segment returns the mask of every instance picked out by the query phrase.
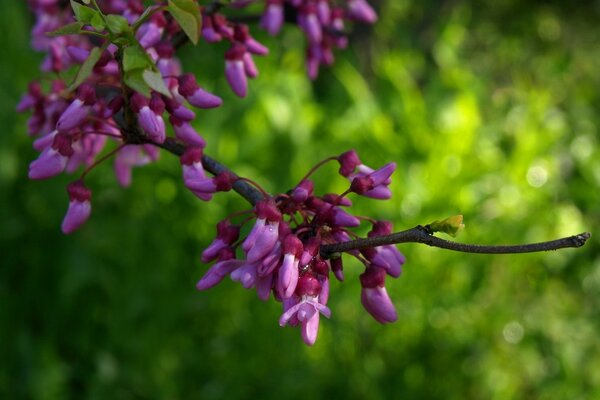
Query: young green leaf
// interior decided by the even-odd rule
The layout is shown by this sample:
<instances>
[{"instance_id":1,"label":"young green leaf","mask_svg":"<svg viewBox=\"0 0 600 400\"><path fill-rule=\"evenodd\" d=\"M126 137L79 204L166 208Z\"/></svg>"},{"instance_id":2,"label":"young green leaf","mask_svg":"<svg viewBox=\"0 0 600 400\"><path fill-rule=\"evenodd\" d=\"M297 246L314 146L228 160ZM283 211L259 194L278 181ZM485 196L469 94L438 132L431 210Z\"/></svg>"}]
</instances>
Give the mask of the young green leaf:
<instances>
[{"instance_id":1,"label":"young green leaf","mask_svg":"<svg viewBox=\"0 0 600 400\"><path fill-rule=\"evenodd\" d=\"M92 18L91 23L92 27L97 31L99 32L103 31L106 27L106 25L102 16L98 13L96 13Z\"/></svg>"},{"instance_id":2,"label":"young green leaf","mask_svg":"<svg viewBox=\"0 0 600 400\"><path fill-rule=\"evenodd\" d=\"M71 6L75 15L76 20L85 24L91 24L94 17L99 14L96 10L78 3L74 0L70 0Z\"/></svg>"},{"instance_id":3,"label":"young green leaf","mask_svg":"<svg viewBox=\"0 0 600 400\"><path fill-rule=\"evenodd\" d=\"M113 34L117 35L123 33L129 29L129 24L126 18L119 15L111 15L106 16L107 27L109 31Z\"/></svg>"},{"instance_id":4,"label":"young green leaf","mask_svg":"<svg viewBox=\"0 0 600 400\"><path fill-rule=\"evenodd\" d=\"M195 1L191 0L169 0L168 3L167 9L178 23L181 27L192 43L197 44L199 37L199 33L201 29L201 17L199 8Z\"/></svg>"},{"instance_id":5,"label":"young green leaf","mask_svg":"<svg viewBox=\"0 0 600 400\"><path fill-rule=\"evenodd\" d=\"M143 74L143 70L137 69L132 71L125 73L124 79L124 83L130 88L135 91L140 93L146 97L150 99L151 93L150 88L144 79Z\"/></svg>"},{"instance_id":6,"label":"young green leaf","mask_svg":"<svg viewBox=\"0 0 600 400\"><path fill-rule=\"evenodd\" d=\"M152 63L148 56L142 48L138 45L132 45L134 46L129 46L124 49L123 62L123 67L125 72L127 72L138 69L144 70L145 69L152 68Z\"/></svg>"},{"instance_id":7,"label":"young green leaf","mask_svg":"<svg viewBox=\"0 0 600 400\"><path fill-rule=\"evenodd\" d=\"M54 37L75 34L79 34L81 29L84 25L84 23L80 22L75 22L68 24L61 27L53 31L49 32L46 33L47 36Z\"/></svg>"},{"instance_id":8,"label":"young green leaf","mask_svg":"<svg viewBox=\"0 0 600 400\"><path fill-rule=\"evenodd\" d=\"M91 51L88 57L81 66L78 71L73 81L68 89L71 91L75 90L81 84L90 76L95 65L98 61L102 53L101 49L95 46Z\"/></svg>"},{"instance_id":9,"label":"young green leaf","mask_svg":"<svg viewBox=\"0 0 600 400\"><path fill-rule=\"evenodd\" d=\"M143 78L150 88L170 98L173 97L172 96L169 90L165 85L163 80L162 73L158 72L148 69L143 72Z\"/></svg>"}]
</instances>

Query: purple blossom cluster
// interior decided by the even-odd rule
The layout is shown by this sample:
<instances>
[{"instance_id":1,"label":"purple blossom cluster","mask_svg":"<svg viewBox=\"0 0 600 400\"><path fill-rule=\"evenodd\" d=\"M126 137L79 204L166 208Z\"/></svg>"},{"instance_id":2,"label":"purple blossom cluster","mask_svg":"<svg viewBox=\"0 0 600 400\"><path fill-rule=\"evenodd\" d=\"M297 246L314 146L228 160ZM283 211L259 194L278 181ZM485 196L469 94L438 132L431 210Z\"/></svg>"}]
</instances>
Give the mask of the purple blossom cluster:
<instances>
[{"instance_id":1,"label":"purple blossom cluster","mask_svg":"<svg viewBox=\"0 0 600 400\"><path fill-rule=\"evenodd\" d=\"M114 169L118 183L125 187L131 184L132 168L148 164L159 158L159 147L172 129L176 141L186 146L188 150L182 160L185 185L200 199L209 200L215 191L230 190L234 178L230 175L207 178L200 158L207 141L192 127L197 114L191 108L208 109L220 107L222 98L203 89L192 74L184 73L180 61L175 55L177 45L183 34L183 29L162 1L147 10L142 1L97 0L101 13L122 16L133 30L142 53L139 57L148 59L159 74L164 90L153 90L143 93L127 79L127 63L117 42L110 43L107 28L84 27L80 34L47 35L47 33L77 22L68 2L57 0L27 0L37 19L32 31L32 48L47 53L40 70L61 77L72 67L83 68L100 48L101 52L91 67L91 71L74 91L59 77L47 85L45 81L33 81L17 107L18 112L31 111L32 115L28 122L28 133L35 139L33 148L41 153L29 166L30 179L47 179L63 172L74 173L83 167L82 175L68 187L70 203L62 230L70 234L89 218L91 193L84 182L87 173L102 161L114 156ZM349 19L364 22L374 22L377 16L364 0L348 0L345 8L331 6L330 0L267 0L260 23L271 34L279 33L287 12L293 12L308 41L308 73L314 79L319 65L333 62L332 47L345 47L344 20ZM268 54L268 49L252 37L247 25L230 20L218 12L225 4L212 2L196 10L202 21L201 37L208 43L227 41L231 44L224 56L226 79L234 93L240 97L247 96L248 79L259 75L252 56ZM256 1L237 1L229 4L236 8L247 7ZM131 132L123 128L133 119L139 128L139 132ZM86 212L73 205L73 201L84 205ZM77 2L76 7L87 7Z\"/></svg>"},{"instance_id":2,"label":"purple blossom cluster","mask_svg":"<svg viewBox=\"0 0 600 400\"><path fill-rule=\"evenodd\" d=\"M308 76L313 80L317 77L320 65L331 65L334 61L333 49L347 47L347 38L344 31L346 21L351 20L371 24L377 20L377 15L369 4L364 0L347 0L344 8L329 0L267 0L264 12L261 19L261 25L270 35L276 35L280 30L285 20L286 12L295 16L296 22L305 35L307 41L306 60L306 68Z\"/></svg>"},{"instance_id":3,"label":"purple blossom cluster","mask_svg":"<svg viewBox=\"0 0 600 400\"><path fill-rule=\"evenodd\" d=\"M340 165L339 173L351 182L348 190L340 194L314 195L314 183L307 177L287 193L275 196L267 196L256 204L249 217L239 224L232 224L230 217L217 224L217 236L201 255L202 263L216 261L197 284L198 290L206 290L221 282L228 274L233 281L240 282L244 288L255 288L259 298L266 301L271 295L283 305L283 312L279 321L280 325L300 326L303 340L310 346L316 341L321 313L329 319L331 312L327 306L330 286L330 272L341 282L344 278L342 259L340 253L330 257L323 257L320 252L321 245L350 241L354 233L350 230L359 226L362 220L372 224L369 237L386 235L392 232L392 226L390 222L355 216L345 210L353 204L347 196L352 193L382 200L389 199L391 195L389 188L390 178L396 166L393 162L375 170L361 163L356 151L348 151L337 157L326 160L337 160ZM361 301L366 310L380 323L394 322L398 317L385 287L386 275L397 278L406 259L393 244L350 251L349 254L364 264L366 269L359 279L362 287ZM240 240L241 226L253 220L255 224L244 238Z\"/></svg>"}]
</instances>

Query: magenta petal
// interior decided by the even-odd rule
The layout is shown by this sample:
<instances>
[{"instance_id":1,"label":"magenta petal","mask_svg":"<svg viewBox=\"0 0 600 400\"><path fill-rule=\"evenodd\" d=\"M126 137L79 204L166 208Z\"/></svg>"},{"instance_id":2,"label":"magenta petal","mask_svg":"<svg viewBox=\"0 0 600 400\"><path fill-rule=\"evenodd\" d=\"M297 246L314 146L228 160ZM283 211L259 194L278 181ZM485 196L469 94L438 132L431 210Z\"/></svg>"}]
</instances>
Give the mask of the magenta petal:
<instances>
[{"instance_id":1,"label":"magenta petal","mask_svg":"<svg viewBox=\"0 0 600 400\"><path fill-rule=\"evenodd\" d=\"M364 193L363 192L363 196L379 200L386 200L391 198L392 194L391 190L386 186L380 185Z\"/></svg>"},{"instance_id":2,"label":"magenta petal","mask_svg":"<svg viewBox=\"0 0 600 400\"><path fill-rule=\"evenodd\" d=\"M307 345L312 346L316 341L318 333L319 325L319 313L315 312L308 320L303 321L301 331L303 340Z\"/></svg>"},{"instance_id":3,"label":"magenta petal","mask_svg":"<svg viewBox=\"0 0 600 400\"><path fill-rule=\"evenodd\" d=\"M141 126L147 133L150 138L158 143L163 143L165 139L165 125L163 119L160 115L156 115L150 108L146 106L141 109L138 115L138 120Z\"/></svg>"},{"instance_id":4,"label":"magenta petal","mask_svg":"<svg viewBox=\"0 0 600 400\"><path fill-rule=\"evenodd\" d=\"M373 182L373 186L378 186L384 184L389 184L389 179L392 174L396 168L396 163L392 162L385 165L377 170L373 172L369 175Z\"/></svg>"},{"instance_id":5,"label":"magenta petal","mask_svg":"<svg viewBox=\"0 0 600 400\"><path fill-rule=\"evenodd\" d=\"M206 142L190 124L184 121L181 125L173 124L173 128L177 138L187 144L193 146L205 148Z\"/></svg>"},{"instance_id":6,"label":"magenta petal","mask_svg":"<svg viewBox=\"0 0 600 400\"><path fill-rule=\"evenodd\" d=\"M278 282L278 286L279 292L282 298L289 298L293 295L297 285L299 273L298 268L298 261L293 254L286 254L283 261L282 265L279 271Z\"/></svg>"},{"instance_id":7,"label":"magenta petal","mask_svg":"<svg viewBox=\"0 0 600 400\"><path fill-rule=\"evenodd\" d=\"M222 103L222 99L219 97L202 89L203 88L198 88L191 96L187 97L187 101L192 105L199 108L208 109L219 107Z\"/></svg>"},{"instance_id":8,"label":"magenta petal","mask_svg":"<svg viewBox=\"0 0 600 400\"><path fill-rule=\"evenodd\" d=\"M216 258L219 252L223 249L228 246L223 240L217 238L202 252L201 259L202 262L207 263L211 261Z\"/></svg>"},{"instance_id":9,"label":"magenta petal","mask_svg":"<svg viewBox=\"0 0 600 400\"><path fill-rule=\"evenodd\" d=\"M87 116L90 109L90 106L85 105L81 99L78 98L73 101L61 115L57 123L56 127L59 132L65 133L76 127L80 125Z\"/></svg>"},{"instance_id":10,"label":"magenta petal","mask_svg":"<svg viewBox=\"0 0 600 400\"><path fill-rule=\"evenodd\" d=\"M207 178L201 179L190 179L185 182L186 187L195 192L212 193L216 192L216 185L212 178Z\"/></svg>"},{"instance_id":11,"label":"magenta petal","mask_svg":"<svg viewBox=\"0 0 600 400\"><path fill-rule=\"evenodd\" d=\"M278 238L278 224L267 224L257 237L255 242L251 249L247 252L247 258L248 262L254 262L260 259L266 255L272 250L276 243Z\"/></svg>"},{"instance_id":12,"label":"magenta petal","mask_svg":"<svg viewBox=\"0 0 600 400\"><path fill-rule=\"evenodd\" d=\"M272 36L276 35L280 30L283 24L284 16L283 10L283 6L278 4L269 4L262 17L260 22L260 26L268 32Z\"/></svg>"},{"instance_id":13,"label":"magenta petal","mask_svg":"<svg viewBox=\"0 0 600 400\"><path fill-rule=\"evenodd\" d=\"M363 288L361 292L361 302L366 310L379 322L383 324L393 322L397 320L397 314L394 306L389 296L385 287L376 287L374 288Z\"/></svg>"},{"instance_id":14,"label":"magenta petal","mask_svg":"<svg viewBox=\"0 0 600 400\"><path fill-rule=\"evenodd\" d=\"M233 259L223 261L219 262L213 265L200 280L195 287L199 290L205 290L215 286L223 280L225 276L231 273L241 265L242 261Z\"/></svg>"},{"instance_id":15,"label":"magenta petal","mask_svg":"<svg viewBox=\"0 0 600 400\"><path fill-rule=\"evenodd\" d=\"M250 53L263 56L268 54L269 52L268 48L254 39L252 38L248 38L244 43L247 49Z\"/></svg>"},{"instance_id":16,"label":"magenta petal","mask_svg":"<svg viewBox=\"0 0 600 400\"><path fill-rule=\"evenodd\" d=\"M283 327L284 326L288 323L291 323L292 318L294 317L303 303L302 302L298 302L298 303L292 306L283 313L279 320L279 325ZM286 304L284 301L284 305Z\"/></svg>"},{"instance_id":17,"label":"magenta petal","mask_svg":"<svg viewBox=\"0 0 600 400\"><path fill-rule=\"evenodd\" d=\"M63 156L51 147L49 147L42 152L39 157L30 164L28 175L30 179L36 180L49 178L59 174L64 171L68 160L68 158Z\"/></svg>"},{"instance_id":18,"label":"magenta petal","mask_svg":"<svg viewBox=\"0 0 600 400\"><path fill-rule=\"evenodd\" d=\"M266 301L268 300L271 291L272 285L273 277L271 274L266 276L258 278L256 284L257 295L261 300Z\"/></svg>"},{"instance_id":19,"label":"magenta petal","mask_svg":"<svg viewBox=\"0 0 600 400\"><path fill-rule=\"evenodd\" d=\"M265 228L266 220L262 218L258 218L255 223L255 224L246 238L242 244L242 249L247 253L254 245L255 241L260 232Z\"/></svg>"},{"instance_id":20,"label":"magenta petal","mask_svg":"<svg viewBox=\"0 0 600 400\"><path fill-rule=\"evenodd\" d=\"M254 286L257 276L256 269L256 265L251 263L246 263L231 273L231 278L232 280L240 282L244 288L248 289Z\"/></svg>"},{"instance_id":21,"label":"magenta petal","mask_svg":"<svg viewBox=\"0 0 600 400\"><path fill-rule=\"evenodd\" d=\"M355 227L360 225L360 220L357 218L347 213L340 208L336 207L334 220L336 225L347 227Z\"/></svg>"},{"instance_id":22,"label":"magenta petal","mask_svg":"<svg viewBox=\"0 0 600 400\"><path fill-rule=\"evenodd\" d=\"M67 212L62 223L62 229L63 233L67 234L71 233L81 226L89 217L91 212L91 205L90 201L86 201L80 202L81 201L71 200Z\"/></svg>"},{"instance_id":23,"label":"magenta petal","mask_svg":"<svg viewBox=\"0 0 600 400\"><path fill-rule=\"evenodd\" d=\"M227 80L231 88L236 95L243 98L247 95L247 81L244 64L243 60L232 60L234 61L226 60L226 66L225 71Z\"/></svg>"},{"instance_id":24,"label":"magenta petal","mask_svg":"<svg viewBox=\"0 0 600 400\"><path fill-rule=\"evenodd\" d=\"M33 148L38 151L42 151L48 147L51 146L58 131L55 130L50 133L35 140L33 144Z\"/></svg>"},{"instance_id":25,"label":"magenta petal","mask_svg":"<svg viewBox=\"0 0 600 400\"><path fill-rule=\"evenodd\" d=\"M251 54L249 53L245 53L243 57L244 68L246 75L250 78L256 78L258 75L258 70L254 62Z\"/></svg>"}]
</instances>

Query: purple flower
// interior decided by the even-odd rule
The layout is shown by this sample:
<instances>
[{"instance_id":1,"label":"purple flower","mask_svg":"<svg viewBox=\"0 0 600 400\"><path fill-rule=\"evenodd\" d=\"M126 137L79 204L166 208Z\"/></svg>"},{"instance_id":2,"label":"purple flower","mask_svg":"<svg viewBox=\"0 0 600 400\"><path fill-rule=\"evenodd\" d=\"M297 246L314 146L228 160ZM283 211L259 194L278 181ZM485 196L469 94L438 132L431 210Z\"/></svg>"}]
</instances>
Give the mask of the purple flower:
<instances>
[{"instance_id":1,"label":"purple flower","mask_svg":"<svg viewBox=\"0 0 600 400\"><path fill-rule=\"evenodd\" d=\"M162 114L164 113L165 107L164 103L157 93L153 93L150 102L142 95L138 93L134 93L131 98L131 108L138 116L138 121L140 125L148 135L150 139L158 143L163 143L166 137L164 119L163 121Z\"/></svg>"},{"instance_id":2,"label":"purple flower","mask_svg":"<svg viewBox=\"0 0 600 400\"><path fill-rule=\"evenodd\" d=\"M96 101L96 96L94 88L91 85L83 84L78 88L77 97L67 108L61 115L57 123L56 128L60 133L65 133L81 124L88 114L92 106Z\"/></svg>"},{"instance_id":3,"label":"purple flower","mask_svg":"<svg viewBox=\"0 0 600 400\"><path fill-rule=\"evenodd\" d=\"M205 201L209 201L212 197L212 194L203 191L195 190L190 186L199 181L203 181L207 179L202 163L202 149L198 147L188 147L180 158L180 161L182 165L184 185L189 189L199 198Z\"/></svg>"},{"instance_id":4,"label":"purple flower","mask_svg":"<svg viewBox=\"0 0 600 400\"><path fill-rule=\"evenodd\" d=\"M206 142L191 125L188 121L182 120L172 115L169 119L173 127L176 137L180 140L186 144L191 146L204 148L206 146Z\"/></svg>"},{"instance_id":5,"label":"purple flower","mask_svg":"<svg viewBox=\"0 0 600 400\"><path fill-rule=\"evenodd\" d=\"M248 52L254 54L263 56L269 54L269 49L257 41L250 35L249 30L247 25L243 24L236 24L234 30L234 40L235 40L243 44Z\"/></svg>"},{"instance_id":6,"label":"purple flower","mask_svg":"<svg viewBox=\"0 0 600 400\"><path fill-rule=\"evenodd\" d=\"M67 187L67 191L69 195L70 200L68 209L61 226L63 233L69 234L79 228L82 224L86 222L90 215L91 211L91 191L85 186L81 180L79 180L69 184Z\"/></svg>"},{"instance_id":7,"label":"purple flower","mask_svg":"<svg viewBox=\"0 0 600 400\"><path fill-rule=\"evenodd\" d=\"M178 92L192 105L199 108L208 109L218 107L222 104L221 98L200 88L193 74L185 74L178 77L178 81L179 83Z\"/></svg>"},{"instance_id":8,"label":"purple flower","mask_svg":"<svg viewBox=\"0 0 600 400\"><path fill-rule=\"evenodd\" d=\"M243 261L235 259L235 253L228 247L223 247L218 253L219 258L217 263L212 266L199 281L195 287L199 290L206 290L216 285L222 281L226 275L228 275L238 268L243 264Z\"/></svg>"},{"instance_id":9,"label":"purple flower","mask_svg":"<svg viewBox=\"0 0 600 400\"><path fill-rule=\"evenodd\" d=\"M188 122L194 120L196 116L194 112L183 105L173 98L163 97L163 100L165 104L166 109L168 113L180 120ZM178 89L181 90L181 88Z\"/></svg>"},{"instance_id":10,"label":"purple flower","mask_svg":"<svg viewBox=\"0 0 600 400\"><path fill-rule=\"evenodd\" d=\"M217 224L217 235L215 239L203 252L201 258L202 262L206 263L212 261L217 256L220 251L232 245L239 237L240 229L240 225L232 225L228 219L225 219Z\"/></svg>"},{"instance_id":11,"label":"purple flower","mask_svg":"<svg viewBox=\"0 0 600 400\"><path fill-rule=\"evenodd\" d=\"M158 159L159 154L157 148L152 145L126 145L118 153L115 158L114 166L115 174L120 185L127 188L131 183L131 168L135 166L142 166Z\"/></svg>"},{"instance_id":12,"label":"purple flower","mask_svg":"<svg viewBox=\"0 0 600 400\"><path fill-rule=\"evenodd\" d=\"M350 18L360 22L367 23L371 24L377 21L377 15L371 6L364 0L349 0L348 5L348 15Z\"/></svg>"},{"instance_id":13,"label":"purple flower","mask_svg":"<svg viewBox=\"0 0 600 400\"><path fill-rule=\"evenodd\" d=\"M284 21L284 17L283 0L267 0L265 10L261 18L260 26L267 31L270 35L275 36L280 30L282 26Z\"/></svg>"},{"instance_id":14,"label":"purple flower","mask_svg":"<svg viewBox=\"0 0 600 400\"><path fill-rule=\"evenodd\" d=\"M284 254L283 261L279 270L277 286L278 293L280 294L281 298L286 299L291 297L295 291L297 285L299 274L298 266L299 262L299 257L301 256L303 249L302 243L295 235L291 234L291 235L286 236L283 242L283 252Z\"/></svg>"},{"instance_id":15,"label":"purple flower","mask_svg":"<svg viewBox=\"0 0 600 400\"><path fill-rule=\"evenodd\" d=\"M385 165L378 170L374 170L362 164L358 166L358 172L354 174L350 174L348 177L351 181L351 191L371 198L384 200L391 198L391 192L388 187L391 182L390 178L396 167L396 163L391 162Z\"/></svg>"},{"instance_id":16,"label":"purple flower","mask_svg":"<svg viewBox=\"0 0 600 400\"><path fill-rule=\"evenodd\" d=\"M318 279L310 275L304 275L299 278L295 295L292 297L283 301L284 312L280 318L279 323L282 327L288 324L294 326L300 323L301 325L302 338L307 345L313 345L317 339L319 324L319 314L321 313L328 318L332 315L328 307L324 303L329 294L321 301L322 286Z\"/></svg>"},{"instance_id":17,"label":"purple flower","mask_svg":"<svg viewBox=\"0 0 600 400\"><path fill-rule=\"evenodd\" d=\"M317 11L316 6L312 3L305 3L301 8L298 14L298 23L301 28L304 32L308 40L311 45L316 45L321 43L322 39L322 31L321 24L317 15Z\"/></svg>"},{"instance_id":18,"label":"purple flower","mask_svg":"<svg viewBox=\"0 0 600 400\"><path fill-rule=\"evenodd\" d=\"M365 309L379 322L383 324L397 321L397 314L385 287L385 271L379 267L369 266L364 273L360 275L360 280L362 288L361 293L361 302Z\"/></svg>"},{"instance_id":19,"label":"purple flower","mask_svg":"<svg viewBox=\"0 0 600 400\"><path fill-rule=\"evenodd\" d=\"M290 196L294 202L301 203L306 201L309 197L313 195L314 185L312 181L307 179L299 183L292 191Z\"/></svg>"},{"instance_id":20,"label":"purple flower","mask_svg":"<svg viewBox=\"0 0 600 400\"><path fill-rule=\"evenodd\" d=\"M247 77L244 62L244 54L246 53L246 49L244 45L240 43L234 43L230 49L226 52L225 57L226 62L225 65L225 72L227 80L231 88L236 95L242 98L246 96L248 87L247 82Z\"/></svg>"},{"instance_id":21,"label":"purple flower","mask_svg":"<svg viewBox=\"0 0 600 400\"><path fill-rule=\"evenodd\" d=\"M71 137L65 134L59 133L54 136L52 145L43 150L39 157L30 164L28 177L35 180L49 178L63 172L67 164L68 160L73 154L72 141Z\"/></svg>"}]
</instances>

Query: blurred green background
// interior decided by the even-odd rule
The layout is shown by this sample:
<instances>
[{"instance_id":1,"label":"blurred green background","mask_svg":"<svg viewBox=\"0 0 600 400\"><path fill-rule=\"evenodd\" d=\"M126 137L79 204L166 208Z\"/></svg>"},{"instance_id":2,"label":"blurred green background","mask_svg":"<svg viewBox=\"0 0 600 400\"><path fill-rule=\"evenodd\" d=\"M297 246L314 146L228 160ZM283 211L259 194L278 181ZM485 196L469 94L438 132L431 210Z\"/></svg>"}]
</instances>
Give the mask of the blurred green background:
<instances>
[{"instance_id":1,"label":"blurred green background","mask_svg":"<svg viewBox=\"0 0 600 400\"><path fill-rule=\"evenodd\" d=\"M228 213L248 207L235 193L223 194L211 203L201 203L181 186L179 160L166 153L158 164L135 170L132 188L119 189L109 164L91 173L89 183L94 192L92 217L83 229L66 238L59 226L67 206L66 176L40 182L27 181L27 165L36 155L25 132L26 117L12 111L30 79L38 77L41 56L28 49L31 19L24 2L1 1L0 124L0 399L289 399L312 398L368 399L600 399L600 156L598 130L600 126L600 2L492 1L377 1L381 20L373 27L358 27L349 50L338 52L336 64L312 84L303 73L303 38L291 27L278 40L255 34L271 48L271 56L257 60L261 73L244 101L233 97L222 76L224 44L183 48L185 70L196 72L202 85L224 97L224 106L215 111L199 112L197 127L209 142L207 152L273 192L286 191L318 160L354 147L367 165L378 166L392 160L398 163L391 202L356 199L355 212L393 221L399 230L462 212L467 228L457 240L476 243L514 243L547 240L584 231L596 233L584 248L543 254L491 256L458 254L409 243L400 247L408 259L402 278L386 283L400 315L397 323L381 327L360 306L358 277L363 267L347 259L345 283L332 282L331 320L323 319L315 347L304 346L297 329L278 327L279 303L264 303L229 279L206 293L193 288L206 269L197 256L213 237L215 224ZM346 185L331 164L316 175L318 191L342 191Z\"/></svg>"}]
</instances>

